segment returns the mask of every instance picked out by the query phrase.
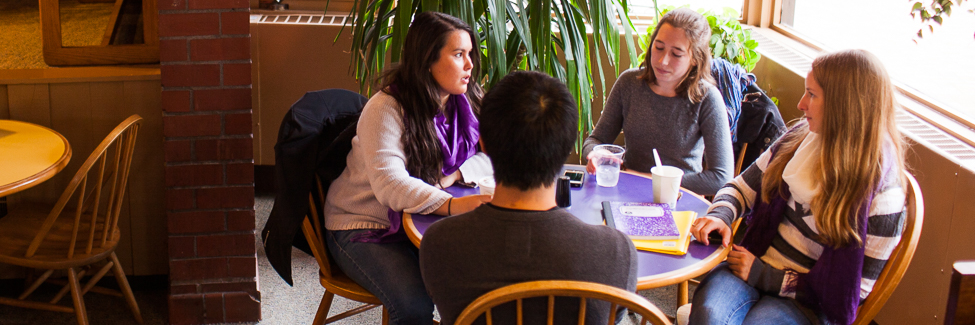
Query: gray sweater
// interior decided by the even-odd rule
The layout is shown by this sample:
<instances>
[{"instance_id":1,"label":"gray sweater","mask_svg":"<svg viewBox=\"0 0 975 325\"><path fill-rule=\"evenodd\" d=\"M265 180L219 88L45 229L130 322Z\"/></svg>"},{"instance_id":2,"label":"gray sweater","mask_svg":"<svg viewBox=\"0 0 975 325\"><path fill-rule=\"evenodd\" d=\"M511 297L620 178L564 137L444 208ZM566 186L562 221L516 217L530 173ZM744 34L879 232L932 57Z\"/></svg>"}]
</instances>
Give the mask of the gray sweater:
<instances>
[{"instance_id":1,"label":"gray sweater","mask_svg":"<svg viewBox=\"0 0 975 325\"><path fill-rule=\"evenodd\" d=\"M731 138L726 109L719 91L709 84L707 93L700 103L691 103L685 96L665 97L654 93L645 81L637 78L644 72L640 69L629 69L622 73L613 87L598 122L590 136L586 139L582 157L586 157L597 144L613 143L622 129L627 150L623 160L627 169L648 173L654 165L652 149L657 149L663 164L678 167L684 171L681 186L701 195L712 195L733 177L733 158ZM705 156L707 169L702 168Z\"/></svg>"},{"instance_id":2,"label":"gray sweater","mask_svg":"<svg viewBox=\"0 0 975 325\"><path fill-rule=\"evenodd\" d=\"M511 210L486 204L466 214L443 219L435 223L425 232L420 249L420 267L425 285L440 313L442 324L452 324L466 306L485 293L507 285L534 280L576 280L600 283L621 288L632 292L636 290L637 253L633 244L626 235L614 229L600 225L588 225L563 209L544 211ZM525 324L541 324L546 314L546 298L524 301ZM557 300L555 324L575 324L578 314L578 301ZM607 324L609 303L591 303L587 305L586 324ZM510 303L493 308L492 318L495 324L514 324L514 305Z\"/></svg>"},{"instance_id":3,"label":"gray sweater","mask_svg":"<svg viewBox=\"0 0 975 325\"><path fill-rule=\"evenodd\" d=\"M352 141L352 148L347 157L347 167L339 177L331 184L324 209L325 227L329 230L378 229L390 228L386 209L416 214L430 214L452 197L448 193L409 175L401 139L404 127L402 108L393 97L383 92L379 92L366 103L357 125L357 134ZM478 153L459 167L465 182L474 182L483 177L494 175L488 156Z\"/></svg>"}]
</instances>

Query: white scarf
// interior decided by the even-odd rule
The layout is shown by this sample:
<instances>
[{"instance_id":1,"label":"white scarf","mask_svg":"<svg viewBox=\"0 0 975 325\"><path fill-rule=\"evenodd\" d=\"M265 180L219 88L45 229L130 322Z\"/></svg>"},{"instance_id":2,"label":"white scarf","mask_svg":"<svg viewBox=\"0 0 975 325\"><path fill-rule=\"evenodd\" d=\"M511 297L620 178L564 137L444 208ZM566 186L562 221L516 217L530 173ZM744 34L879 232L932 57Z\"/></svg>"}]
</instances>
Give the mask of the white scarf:
<instances>
[{"instance_id":1,"label":"white scarf","mask_svg":"<svg viewBox=\"0 0 975 325\"><path fill-rule=\"evenodd\" d=\"M788 162L783 171L782 178L789 187L793 199L798 203L808 206L814 197L819 193L821 186L819 182L818 175L820 171L819 160L822 148L822 143L818 134L809 132L796 151L792 159Z\"/></svg>"}]
</instances>

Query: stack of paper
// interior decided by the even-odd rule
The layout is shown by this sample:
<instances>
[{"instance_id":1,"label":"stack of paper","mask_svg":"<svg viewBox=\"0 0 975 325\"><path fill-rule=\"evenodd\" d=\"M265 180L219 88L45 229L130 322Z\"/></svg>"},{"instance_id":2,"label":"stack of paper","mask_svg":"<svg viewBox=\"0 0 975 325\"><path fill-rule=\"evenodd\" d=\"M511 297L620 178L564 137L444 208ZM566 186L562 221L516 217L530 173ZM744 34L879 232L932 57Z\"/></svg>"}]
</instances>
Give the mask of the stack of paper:
<instances>
[{"instance_id":1,"label":"stack of paper","mask_svg":"<svg viewBox=\"0 0 975 325\"><path fill-rule=\"evenodd\" d=\"M679 239L659 240L643 240L633 239L634 244L638 250L650 251L675 255L682 255L686 254L691 240L690 231L693 220L697 217L697 213L692 211L675 211L673 215L680 233Z\"/></svg>"}]
</instances>

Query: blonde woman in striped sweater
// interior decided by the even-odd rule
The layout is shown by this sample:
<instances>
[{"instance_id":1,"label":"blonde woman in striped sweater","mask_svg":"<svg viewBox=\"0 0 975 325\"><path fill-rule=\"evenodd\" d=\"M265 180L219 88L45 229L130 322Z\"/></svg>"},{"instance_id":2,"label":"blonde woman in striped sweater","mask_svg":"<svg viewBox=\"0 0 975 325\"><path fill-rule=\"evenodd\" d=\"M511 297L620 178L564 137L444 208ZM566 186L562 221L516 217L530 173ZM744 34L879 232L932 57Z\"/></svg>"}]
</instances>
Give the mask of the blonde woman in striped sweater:
<instances>
[{"instance_id":1,"label":"blonde woman in striped sweater","mask_svg":"<svg viewBox=\"0 0 975 325\"><path fill-rule=\"evenodd\" d=\"M692 324L849 324L855 319L857 308L869 292L901 236L906 194L902 177L904 144L895 124L895 104L892 84L881 62L871 53L861 50L848 50L819 56L806 79L806 91L798 106L806 116L743 173L719 191L707 215L695 221L691 232L705 244L710 232L720 233L723 245L729 245L732 236L729 224L744 214L748 226L740 246L735 245L727 260L709 273L695 293L690 319Z\"/></svg>"}]
</instances>

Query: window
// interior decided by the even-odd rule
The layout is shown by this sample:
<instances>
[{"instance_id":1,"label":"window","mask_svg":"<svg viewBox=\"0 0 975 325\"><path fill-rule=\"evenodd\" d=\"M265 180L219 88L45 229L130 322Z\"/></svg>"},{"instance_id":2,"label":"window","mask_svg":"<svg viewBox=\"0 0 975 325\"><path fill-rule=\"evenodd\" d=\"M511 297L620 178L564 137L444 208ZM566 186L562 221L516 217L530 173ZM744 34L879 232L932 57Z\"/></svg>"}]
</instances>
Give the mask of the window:
<instances>
[{"instance_id":1,"label":"window","mask_svg":"<svg viewBox=\"0 0 975 325\"><path fill-rule=\"evenodd\" d=\"M933 34L925 29L923 38L916 38L917 30L923 26L909 15L914 1L870 0L782 0L780 24L791 28L799 36L809 41L820 44L825 51L853 48L861 48L872 52L882 60L894 80L906 90L917 94L944 110L965 120L971 125L975 122L975 64L972 54L975 50L975 15L968 11L975 8L973 1L964 1L960 7L955 7L951 16L946 18L941 26L936 25Z\"/></svg>"},{"instance_id":2,"label":"window","mask_svg":"<svg viewBox=\"0 0 975 325\"><path fill-rule=\"evenodd\" d=\"M732 8L741 14L744 0L657 0L657 4L662 8L669 7L680 7L686 5L693 9L705 9L720 13L725 8ZM653 0L630 0L629 3L631 16L650 17L654 17Z\"/></svg>"}]
</instances>

